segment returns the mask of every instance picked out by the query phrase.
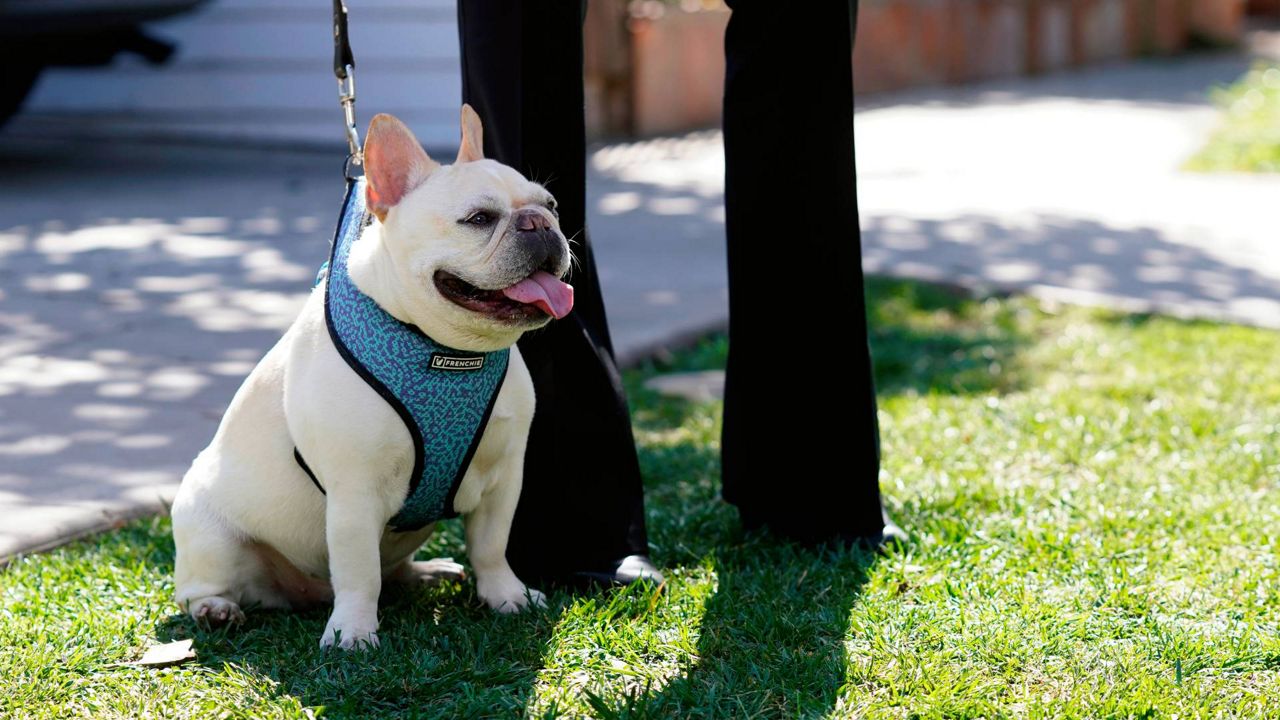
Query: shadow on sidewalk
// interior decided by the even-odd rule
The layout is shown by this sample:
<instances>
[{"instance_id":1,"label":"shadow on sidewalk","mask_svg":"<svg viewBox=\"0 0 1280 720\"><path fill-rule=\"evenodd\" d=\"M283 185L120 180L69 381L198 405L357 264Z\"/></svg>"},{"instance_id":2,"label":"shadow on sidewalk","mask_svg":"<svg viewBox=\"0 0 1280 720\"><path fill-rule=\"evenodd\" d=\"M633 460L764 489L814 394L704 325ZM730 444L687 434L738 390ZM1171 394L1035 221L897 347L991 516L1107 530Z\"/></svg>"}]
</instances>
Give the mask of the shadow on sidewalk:
<instances>
[{"instance_id":1,"label":"shadow on sidewalk","mask_svg":"<svg viewBox=\"0 0 1280 720\"><path fill-rule=\"evenodd\" d=\"M1230 248L1207 244L1203 248L1170 240L1160 230L1149 227L1116 228L1094 220L1050 215L1035 216L1033 221L1015 227L991 216L967 215L935 220L914 220L902 218L874 218L864 222L864 266L867 272L909 277L987 289L1037 289L1065 301L1108 305L1136 312L1155 312L1216 318L1270 327L1280 327L1280 286L1274 273L1280 269L1260 266L1273 258L1230 253Z\"/></svg>"}]
</instances>

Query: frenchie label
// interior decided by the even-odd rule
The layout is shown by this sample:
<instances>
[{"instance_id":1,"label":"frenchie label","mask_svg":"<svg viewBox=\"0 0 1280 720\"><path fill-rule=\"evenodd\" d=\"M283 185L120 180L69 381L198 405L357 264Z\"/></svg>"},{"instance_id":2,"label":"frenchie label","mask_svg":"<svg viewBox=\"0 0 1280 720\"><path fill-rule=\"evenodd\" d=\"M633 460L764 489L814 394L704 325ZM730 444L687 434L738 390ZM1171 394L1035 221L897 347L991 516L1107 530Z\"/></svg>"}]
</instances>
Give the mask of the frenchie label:
<instances>
[{"instance_id":1,"label":"frenchie label","mask_svg":"<svg viewBox=\"0 0 1280 720\"><path fill-rule=\"evenodd\" d=\"M439 353L433 353L430 360L430 368L435 369L453 371L471 371L483 369L485 356L456 356Z\"/></svg>"}]
</instances>

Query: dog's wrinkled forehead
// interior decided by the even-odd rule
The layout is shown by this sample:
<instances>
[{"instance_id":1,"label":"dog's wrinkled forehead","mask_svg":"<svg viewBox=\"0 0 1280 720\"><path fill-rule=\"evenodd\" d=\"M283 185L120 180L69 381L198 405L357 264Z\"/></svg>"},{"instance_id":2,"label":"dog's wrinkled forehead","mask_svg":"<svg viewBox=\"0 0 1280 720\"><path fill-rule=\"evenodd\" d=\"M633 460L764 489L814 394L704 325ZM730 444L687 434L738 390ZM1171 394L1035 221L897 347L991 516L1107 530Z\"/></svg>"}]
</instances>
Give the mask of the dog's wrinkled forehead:
<instances>
[{"instance_id":1,"label":"dog's wrinkled forehead","mask_svg":"<svg viewBox=\"0 0 1280 720\"><path fill-rule=\"evenodd\" d=\"M539 184L530 181L514 169L493 160L480 160L449 166L439 179L453 188L454 203L458 212L481 209L503 212L531 205L546 205L552 198L551 194Z\"/></svg>"}]
</instances>

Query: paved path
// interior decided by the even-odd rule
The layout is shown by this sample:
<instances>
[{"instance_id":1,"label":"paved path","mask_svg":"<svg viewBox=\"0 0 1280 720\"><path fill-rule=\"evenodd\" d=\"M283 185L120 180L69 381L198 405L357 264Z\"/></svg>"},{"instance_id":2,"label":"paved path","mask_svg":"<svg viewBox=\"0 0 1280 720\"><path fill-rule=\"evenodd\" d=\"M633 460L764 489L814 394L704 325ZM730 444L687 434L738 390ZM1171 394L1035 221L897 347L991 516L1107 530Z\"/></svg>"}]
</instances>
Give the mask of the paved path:
<instances>
[{"instance_id":1,"label":"paved path","mask_svg":"<svg viewBox=\"0 0 1280 720\"><path fill-rule=\"evenodd\" d=\"M0 136L0 556L47 545L157 507L170 494L190 458L205 444L243 375L292 319L323 252L342 190L333 158L324 155L251 153L233 150L54 141ZM1242 57L1222 56L1124 66L1050 78L896 96L858 113L860 185L868 271L1018 289L1079 301L1225 318L1280 327L1280 250L1272 217L1280 192L1278 178L1186 175L1177 170L1216 120L1204 90L1237 77L1248 65ZM717 133L680 138L606 147L592 157L592 226L618 348L629 359L665 341L724 323L722 159ZM803 244L796 243L796 267L779 271L802 273Z\"/></svg>"},{"instance_id":2,"label":"paved path","mask_svg":"<svg viewBox=\"0 0 1280 720\"><path fill-rule=\"evenodd\" d=\"M340 154L254 153L216 148L183 148L8 138L0 143L0 519L0 556L41 547L163 507L194 454L206 444L240 381L294 317L326 252L342 193ZM725 322L725 285L721 229L716 219L686 213L691 202L712 210L720 204L717 191L696 199L688 190L644 189L643 207L625 211L615 199L597 219L603 280L614 315L615 340L622 361L632 361L663 343L700 334ZM616 196L634 186L597 173L595 185Z\"/></svg>"}]
</instances>

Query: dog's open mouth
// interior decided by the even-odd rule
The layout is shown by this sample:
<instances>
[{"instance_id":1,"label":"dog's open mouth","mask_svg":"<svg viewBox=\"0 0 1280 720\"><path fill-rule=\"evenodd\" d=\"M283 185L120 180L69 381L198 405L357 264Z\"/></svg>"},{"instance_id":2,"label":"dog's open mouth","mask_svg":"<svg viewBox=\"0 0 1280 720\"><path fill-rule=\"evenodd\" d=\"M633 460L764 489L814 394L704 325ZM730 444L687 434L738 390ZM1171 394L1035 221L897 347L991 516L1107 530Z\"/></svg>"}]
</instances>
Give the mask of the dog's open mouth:
<instances>
[{"instance_id":1,"label":"dog's open mouth","mask_svg":"<svg viewBox=\"0 0 1280 720\"><path fill-rule=\"evenodd\" d=\"M506 288L489 290L480 288L444 270L435 272L434 281L437 289L449 300L462 307L504 321L521 322L542 319L548 316L558 319L567 315L573 308L573 288L548 272L540 270Z\"/></svg>"}]
</instances>

